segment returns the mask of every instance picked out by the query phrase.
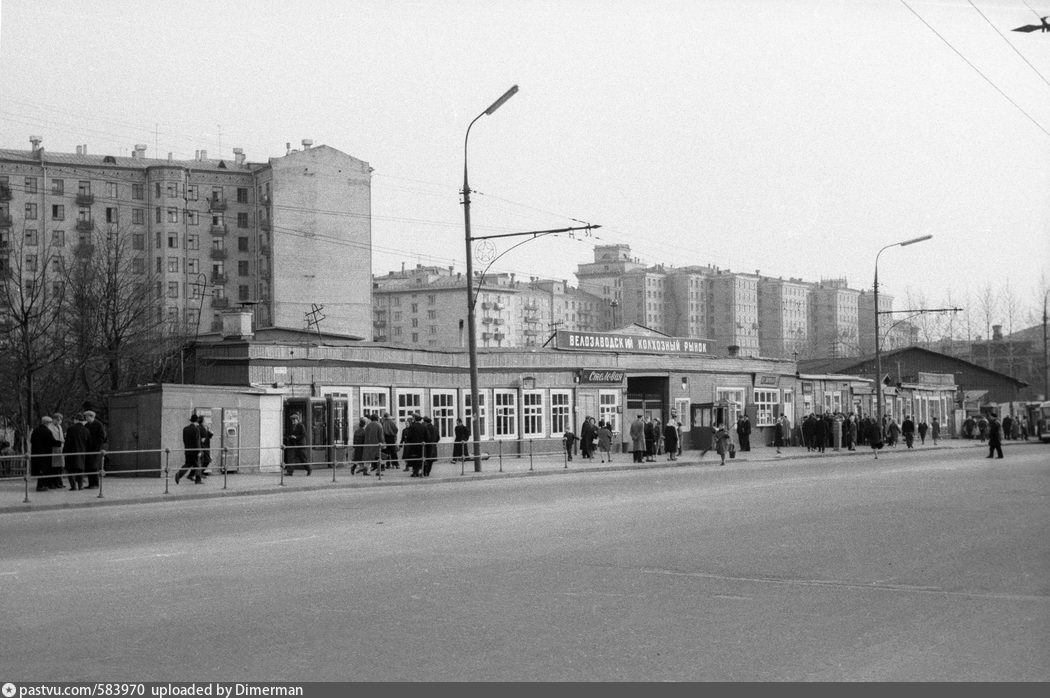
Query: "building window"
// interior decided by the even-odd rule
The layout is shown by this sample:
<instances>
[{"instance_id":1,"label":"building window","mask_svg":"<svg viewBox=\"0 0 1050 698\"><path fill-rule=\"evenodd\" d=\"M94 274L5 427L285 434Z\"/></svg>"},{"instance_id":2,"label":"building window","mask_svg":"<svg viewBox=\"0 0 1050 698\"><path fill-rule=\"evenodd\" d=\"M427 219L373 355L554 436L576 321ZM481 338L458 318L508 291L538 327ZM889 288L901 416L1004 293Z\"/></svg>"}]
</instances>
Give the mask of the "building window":
<instances>
[{"instance_id":1,"label":"building window","mask_svg":"<svg viewBox=\"0 0 1050 698\"><path fill-rule=\"evenodd\" d=\"M237 224L238 228L248 228L249 224L248 219L248 212L237 212Z\"/></svg>"},{"instance_id":2,"label":"building window","mask_svg":"<svg viewBox=\"0 0 1050 698\"><path fill-rule=\"evenodd\" d=\"M37 219L37 204L33 203L25 203L25 220L33 220Z\"/></svg>"},{"instance_id":3,"label":"building window","mask_svg":"<svg viewBox=\"0 0 1050 698\"><path fill-rule=\"evenodd\" d=\"M199 235L191 233L187 235L187 250L199 250Z\"/></svg>"},{"instance_id":4,"label":"building window","mask_svg":"<svg viewBox=\"0 0 1050 698\"><path fill-rule=\"evenodd\" d=\"M414 329L418 327L418 318L412 318L411 321L411 325Z\"/></svg>"},{"instance_id":5,"label":"building window","mask_svg":"<svg viewBox=\"0 0 1050 698\"><path fill-rule=\"evenodd\" d=\"M178 223L178 208L167 208L167 223Z\"/></svg>"},{"instance_id":6,"label":"building window","mask_svg":"<svg viewBox=\"0 0 1050 698\"><path fill-rule=\"evenodd\" d=\"M517 434L516 426L517 396L514 391L502 390L494 390L494 434L496 438L514 438Z\"/></svg>"},{"instance_id":7,"label":"building window","mask_svg":"<svg viewBox=\"0 0 1050 698\"><path fill-rule=\"evenodd\" d=\"M37 246L39 242L37 230L33 229L26 229L24 237L26 246Z\"/></svg>"},{"instance_id":8,"label":"building window","mask_svg":"<svg viewBox=\"0 0 1050 698\"><path fill-rule=\"evenodd\" d=\"M139 208L133 208L132 211L132 225L144 225L144 213L143 209Z\"/></svg>"},{"instance_id":9,"label":"building window","mask_svg":"<svg viewBox=\"0 0 1050 698\"><path fill-rule=\"evenodd\" d=\"M238 251L245 252L249 251L249 241L248 237L244 236L240 236L238 239Z\"/></svg>"},{"instance_id":10,"label":"building window","mask_svg":"<svg viewBox=\"0 0 1050 698\"><path fill-rule=\"evenodd\" d=\"M179 294L179 282L168 282L168 292L167 294L169 298L178 298Z\"/></svg>"},{"instance_id":11,"label":"building window","mask_svg":"<svg viewBox=\"0 0 1050 698\"><path fill-rule=\"evenodd\" d=\"M170 249L176 249L179 247L178 234L176 233L169 233L167 236L167 247Z\"/></svg>"},{"instance_id":12,"label":"building window","mask_svg":"<svg viewBox=\"0 0 1050 698\"><path fill-rule=\"evenodd\" d=\"M434 310L429 310L427 314L429 320L436 320L436 311Z\"/></svg>"},{"instance_id":13,"label":"building window","mask_svg":"<svg viewBox=\"0 0 1050 698\"><path fill-rule=\"evenodd\" d=\"M25 270L28 272L37 272L38 257L35 255L27 255L25 258Z\"/></svg>"},{"instance_id":14,"label":"building window","mask_svg":"<svg viewBox=\"0 0 1050 698\"><path fill-rule=\"evenodd\" d=\"M52 205L52 220L64 220L64 205L54 204L56 205Z\"/></svg>"},{"instance_id":15,"label":"building window","mask_svg":"<svg viewBox=\"0 0 1050 698\"><path fill-rule=\"evenodd\" d=\"M155 186L155 198L159 199L161 196L161 183L156 181Z\"/></svg>"},{"instance_id":16,"label":"building window","mask_svg":"<svg viewBox=\"0 0 1050 698\"><path fill-rule=\"evenodd\" d=\"M186 190L186 199L194 201L198 200L198 185L187 185Z\"/></svg>"},{"instance_id":17,"label":"building window","mask_svg":"<svg viewBox=\"0 0 1050 698\"><path fill-rule=\"evenodd\" d=\"M167 268L168 272L179 272L179 257L175 256L169 256L167 259Z\"/></svg>"},{"instance_id":18,"label":"building window","mask_svg":"<svg viewBox=\"0 0 1050 698\"><path fill-rule=\"evenodd\" d=\"M238 276L250 276L249 266L249 262L244 260L238 260Z\"/></svg>"},{"instance_id":19,"label":"building window","mask_svg":"<svg viewBox=\"0 0 1050 698\"><path fill-rule=\"evenodd\" d=\"M51 244L55 247L65 247L65 236L63 230L53 230L52 233Z\"/></svg>"},{"instance_id":20,"label":"building window","mask_svg":"<svg viewBox=\"0 0 1050 698\"><path fill-rule=\"evenodd\" d=\"M779 409L779 390L754 390L753 395L754 404L757 410L755 426L773 426L778 415Z\"/></svg>"},{"instance_id":21,"label":"building window","mask_svg":"<svg viewBox=\"0 0 1050 698\"><path fill-rule=\"evenodd\" d=\"M419 339L419 336L417 332L413 332L412 334L411 332L411 339L412 343L418 343Z\"/></svg>"},{"instance_id":22,"label":"building window","mask_svg":"<svg viewBox=\"0 0 1050 698\"><path fill-rule=\"evenodd\" d=\"M423 400L423 394L421 390L417 391L406 391L398 390L397 395L397 413L396 417L399 424L403 427L407 416L420 412Z\"/></svg>"},{"instance_id":23,"label":"building window","mask_svg":"<svg viewBox=\"0 0 1050 698\"><path fill-rule=\"evenodd\" d=\"M523 436L527 438L530 437L541 437L545 435L544 431L543 408L543 391L536 390L532 391L525 391L522 396L523 428Z\"/></svg>"},{"instance_id":24,"label":"building window","mask_svg":"<svg viewBox=\"0 0 1050 698\"><path fill-rule=\"evenodd\" d=\"M484 438L488 435L487 418L487 408L486 393L479 390L478 397L479 411L478 409L479 428L477 436L473 434L473 414L471 398L471 394L468 392L464 394L464 420L467 422L472 433L472 439L480 439Z\"/></svg>"},{"instance_id":25,"label":"building window","mask_svg":"<svg viewBox=\"0 0 1050 698\"><path fill-rule=\"evenodd\" d=\"M162 223L162 211L161 207L155 207L155 223Z\"/></svg>"},{"instance_id":26,"label":"building window","mask_svg":"<svg viewBox=\"0 0 1050 698\"><path fill-rule=\"evenodd\" d=\"M248 285L238 285L238 299L241 301L245 301L249 299L249 294L250 290Z\"/></svg>"},{"instance_id":27,"label":"building window","mask_svg":"<svg viewBox=\"0 0 1050 698\"><path fill-rule=\"evenodd\" d=\"M178 195L178 184L175 182L168 182L166 185L167 196L171 198L176 198Z\"/></svg>"},{"instance_id":28,"label":"building window","mask_svg":"<svg viewBox=\"0 0 1050 698\"><path fill-rule=\"evenodd\" d=\"M37 177L25 177L25 194L37 194Z\"/></svg>"},{"instance_id":29,"label":"building window","mask_svg":"<svg viewBox=\"0 0 1050 698\"><path fill-rule=\"evenodd\" d=\"M431 390L431 417L442 439L454 439L454 424L456 416L456 400L455 391L445 391Z\"/></svg>"},{"instance_id":30,"label":"building window","mask_svg":"<svg viewBox=\"0 0 1050 698\"><path fill-rule=\"evenodd\" d=\"M132 259L132 272L136 274L145 274L145 268L144 259L141 257L136 257Z\"/></svg>"},{"instance_id":31,"label":"building window","mask_svg":"<svg viewBox=\"0 0 1050 698\"><path fill-rule=\"evenodd\" d=\"M237 188L237 203L248 203L248 188Z\"/></svg>"},{"instance_id":32,"label":"building window","mask_svg":"<svg viewBox=\"0 0 1050 698\"><path fill-rule=\"evenodd\" d=\"M361 416L367 416L375 413L381 416L389 411L388 402L388 393L385 389L376 388L362 387L360 391L361 397Z\"/></svg>"},{"instance_id":33,"label":"building window","mask_svg":"<svg viewBox=\"0 0 1050 698\"><path fill-rule=\"evenodd\" d=\"M118 221L118 209L114 207L106 207L106 222L112 224L116 224Z\"/></svg>"},{"instance_id":34,"label":"building window","mask_svg":"<svg viewBox=\"0 0 1050 698\"><path fill-rule=\"evenodd\" d=\"M144 185L140 183L132 183L132 199L137 200L144 200Z\"/></svg>"},{"instance_id":35,"label":"building window","mask_svg":"<svg viewBox=\"0 0 1050 698\"><path fill-rule=\"evenodd\" d=\"M195 226L199 225L199 212L194 210L187 210L185 213L185 221L187 225Z\"/></svg>"},{"instance_id":36,"label":"building window","mask_svg":"<svg viewBox=\"0 0 1050 698\"><path fill-rule=\"evenodd\" d=\"M107 182L107 192L108 198L116 200L118 197L118 183L114 182Z\"/></svg>"},{"instance_id":37,"label":"building window","mask_svg":"<svg viewBox=\"0 0 1050 698\"><path fill-rule=\"evenodd\" d=\"M52 179L52 194L60 196L64 195L64 179Z\"/></svg>"},{"instance_id":38,"label":"building window","mask_svg":"<svg viewBox=\"0 0 1050 698\"><path fill-rule=\"evenodd\" d=\"M187 273L195 275L200 272L199 265L199 260L195 258L186 258Z\"/></svg>"},{"instance_id":39,"label":"building window","mask_svg":"<svg viewBox=\"0 0 1050 698\"><path fill-rule=\"evenodd\" d=\"M599 412L598 416L599 420L603 420L610 425L610 431L615 432L620 431L619 421L621 392L618 390L599 390Z\"/></svg>"}]
</instances>

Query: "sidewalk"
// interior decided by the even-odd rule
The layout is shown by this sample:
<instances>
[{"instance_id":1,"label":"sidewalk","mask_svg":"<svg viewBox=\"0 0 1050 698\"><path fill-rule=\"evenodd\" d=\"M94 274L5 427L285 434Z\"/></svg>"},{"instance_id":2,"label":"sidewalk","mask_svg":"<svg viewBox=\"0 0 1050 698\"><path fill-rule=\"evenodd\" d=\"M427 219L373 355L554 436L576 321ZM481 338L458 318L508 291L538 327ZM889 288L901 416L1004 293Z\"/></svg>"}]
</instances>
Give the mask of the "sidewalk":
<instances>
[{"instance_id":1,"label":"sidewalk","mask_svg":"<svg viewBox=\"0 0 1050 698\"><path fill-rule=\"evenodd\" d=\"M481 462L481 472L476 474L472 460L463 464L440 460L435 462L430 478L411 478L404 469L386 471L380 476L351 475L348 467L315 466L311 476L298 469L291 478L280 472L243 471L224 475L213 465L211 474L200 486L185 478L178 486L174 481L175 469L167 477L138 477L115 474L102 477L100 489L70 491L64 477L65 489L35 492L35 481L27 483L21 476L0 479L0 514L137 503L161 503L234 496L275 494L337 488L359 488L397 486L422 486L439 482L462 482L500 478L587 472L600 472L678 467L718 467L720 459L712 450L703 456L697 451L686 451L674 462L661 455L653 463L633 463L631 453L613 453L613 461L605 463L576 456L568 462L561 453L545 453L527 457L491 457ZM840 456L873 459L871 449L864 445L855 451L828 449L822 454L795 447L784 448L780 456L770 446L736 454L736 459L726 459L727 466L796 461L803 459ZM879 460L890 462L936 450L973 450L975 455L986 455L987 445L976 440L954 439L940 441L936 447L929 442L909 450L902 443L895 447L881 449ZM1004 451L1008 452L1020 446L1041 446L1038 440L1004 442Z\"/></svg>"}]
</instances>

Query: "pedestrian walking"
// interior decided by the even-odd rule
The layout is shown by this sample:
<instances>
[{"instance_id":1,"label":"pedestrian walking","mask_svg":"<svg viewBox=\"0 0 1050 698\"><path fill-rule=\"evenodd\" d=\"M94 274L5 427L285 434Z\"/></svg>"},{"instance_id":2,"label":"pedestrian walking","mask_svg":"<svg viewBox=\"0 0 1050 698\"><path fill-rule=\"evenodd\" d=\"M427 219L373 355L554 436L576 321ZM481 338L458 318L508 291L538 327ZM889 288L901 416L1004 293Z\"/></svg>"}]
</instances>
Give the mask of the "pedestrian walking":
<instances>
[{"instance_id":1,"label":"pedestrian walking","mask_svg":"<svg viewBox=\"0 0 1050 698\"><path fill-rule=\"evenodd\" d=\"M102 447L108 440L108 434L106 428L96 417L94 410L86 409L83 413L86 419L85 426L89 433L87 448L88 452L85 463L85 472L87 476L87 484L84 489L92 489L99 487L99 478L102 471L103 460L101 451Z\"/></svg>"},{"instance_id":2,"label":"pedestrian walking","mask_svg":"<svg viewBox=\"0 0 1050 698\"><path fill-rule=\"evenodd\" d=\"M597 441L602 463L611 462L611 454L612 432L610 427L610 423L601 420L598 425L597 434Z\"/></svg>"},{"instance_id":3,"label":"pedestrian walking","mask_svg":"<svg viewBox=\"0 0 1050 698\"><path fill-rule=\"evenodd\" d=\"M198 415L198 426L201 435L200 466L200 473L202 477L207 477L211 474L208 469L212 462L212 458L210 450L211 440L214 435L210 428L205 424L203 416Z\"/></svg>"},{"instance_id":4,"label":"pedestrian walking","mask_svg":"<svg viewBox=\"0 0 1050 698\"><path fill-rule=\"evenodd\" d=\"M308 461L307 446L307 434L300 413L296 412L290 415L290 425L285 437L285 470L286 476L293 476L295 467L302 465L306 471L307 476L312 475L312 467Z\"/></svg>"},{"instance_id":5,"label":"pedestrian walking","mask_svg":"<svg viewBox=\"0 0 1050 698\"><path fill-rule=\"evenodd\" d=\"M936 416L932 418L931 431L931 437L933 445L936 445L939 437L940 437L940 425L939 420Z\"/></svg>"},{"instance_id":6,"label":"pedestrian walking","mask_svg":"<svg viewBox=\"0 0 1050 698\"><path fill-rule=\"evenodd\" d=\"M582 458L587 459L593 459L593 446L595 435L595 427L591 416L586 416L581 426L579 438L580 442L579 450Z\"/></svg>"},{"instance_id":7,"label":"pedestrian walking","mask_svg":"<svg viewBox=\"0 0 1050 698\"><path fill-rule=\"evenodd\" d=\"M780 415L775 423L774 432L774 444L777 454L781 454L781 449L784 445L787 431L786 423L786 418L784 415Z\"/></svg>"},{"instance_id":8,"label":"pedestrian walking","mask_svg":"<svg viewBox=\"0 0 1050 698\"><path fill-rule=\"evenodd\" d=\"M469 452L469 446L470 430L469 426L465 424L461 418L457 418L454 430L454 438L452 463L462 462L467 459Z\"/></svg>"},{"instance_id":9,"label":"pedestrian walking","mask_svg":"<svg viewBox=\"0 0 1050 698\"><path fill-rule=\"evenodd\" d=\"M64 457L64 465L71 491L84 489L84 479L82 475L85 469L86 455L89 434L85 425L86 419L82 413L78 413L73 416L73 422L67 430L63 447Z\"/></svg>"},{"instance_id":10,"label":"pedestrian walking","mask_svg":"<svg viewBox=\"0 0 1050 698\"><path fill-rule=\"evenodd\" d=\"M421 419L417 419L414 415L408 415L406 419L406 426L401 432L402 457L405 462L405 471L411 470L410 477L421 477L424 457L424 447L426 439L426 431Z\"/></svg>"},{"instance_id":11,"label":"pedestrian walking","mask_svg":"<svg viewBox=\"0 0 1050 698\"><path fill-rule=\"evenodd\" d=\"M877 421L871 421L868 427L867 440L874 454L875 461L878 459L878 451L883 448L884 445L882 437L882 431Z\"/></svg>"},{"instance_id":12,"label":"pedestrian walking","mask_svg":"<svg viewBox=\"0 0 1050 698\"><path fill-rule=\"evenodd\" d=\"M726 454L729 452L730 438L729 433L722 424L718 424L713 436L714 448L716 452L720 457L720 465L724 466Z\"/></svg>"},{"instance_id":13,"label":"pedestrian walking","mask_svg":"<svg viewBox=\"0 0 1050 698\"><path fill-rule=\"evenodd\" d=\"M571 461L573 452L574 445L578 438L571 428L572 427L567 427L563 436L563 445L565 449L567 460Z\"/></svg>"},{"instance_id":14,"label":"pedestrian walking","mask_svg":"<svg viewBox=\"0 0 1050 698\"><path fill-rule=\"evenodd\" d=\"M1003 459L1002 443L1002 425L993 413L988 420L987 430L989 449L989 453L987 458L993 458L993 454L997 454L998 459Z\"/></svg>"},{"instance_id":15,"label":"pedestrian walking","mask_svg":"<svg viewBox=\"0 0 1050 698\"><path fill-rule=\"evenodd\" d=\"M433 422L430 416L423 416L423 422L425 434L423 476L429 478L433 465L437 458L437 445L440 439L440 435L437 427Z\"/></svg>"},{"instance_id":16,"label":"pedestrian walking","mask_svg":"<svg viewBox=\"0 0 1050 698\"><path fill-rule=\"evenodd\" d=\"M49 426L54 437L59 441L59 445L53 448L50 466L50 471L52 476L49 486L53 489L61 489L65 488L62 478L64 467L63 457L62 453L65 436L63 427L64 417L61 413L57 412L52 415L52 421Z\"/></svg>"},{"instance_id":17,"label":"pedestrian walking","mask_svg":"<svg viewBox=\"0 0 1050 698\"><path fill-rule=\"evenodd\" d=\"M382 416L382 423L385 446L384 450L385 462L385 467L391 467L394 469L400 469L400 464L398 454L398 437L399 429L396 422L387 411Z\"/></svg>"},{"instance_id":18,"label":"pedestrian walking","mask_svg":"<svg viewBox=\"0 0 1050 698\"><path fill-rule=\"evenodd\" d=\"M915 424L910 415L906 415L901 425L901 434L903 435L907 448L912 449L915 431Z\"/></svg>"},{"instance_id":19,"label":"pedestrian walking","mask_svg":"<svg viewBox=\"0 0 1050 698\"><path fill-rule=\"evenodd\" d=\"M380 472L382 453L385 442L382 423L381 425L378 414L373 412L369 417L363 431L363 443L362 458L363 462L362 475L368 475L372 472Z\"/></svg>"},{"instance_id":20,"label":"pedestrian walking","mask_svg":"<svg viewBox=\"0 0 1050 698\"><path fill-rule=\"evenodd\" d=\"M919 422L917 429L920 439L920 445L924 445L926 435L928 431L929 426L924 419Z\"/></svg>"},{"instance_id":21,"label":"pedestrian walking","mask_svg":"<svg viewBox=\"0 0 1050 698\"><path fill-rule=\"evenodd\" d=\"M182 436L184 455L184 465L175 475L175 483L178 484L183 476L187 476L197 484L202 484L203 481L199 471L200 463L201 434L198 424L198 416L195 412L189 419L189 423L183 429Z\"/></svg>"}]
</instances>

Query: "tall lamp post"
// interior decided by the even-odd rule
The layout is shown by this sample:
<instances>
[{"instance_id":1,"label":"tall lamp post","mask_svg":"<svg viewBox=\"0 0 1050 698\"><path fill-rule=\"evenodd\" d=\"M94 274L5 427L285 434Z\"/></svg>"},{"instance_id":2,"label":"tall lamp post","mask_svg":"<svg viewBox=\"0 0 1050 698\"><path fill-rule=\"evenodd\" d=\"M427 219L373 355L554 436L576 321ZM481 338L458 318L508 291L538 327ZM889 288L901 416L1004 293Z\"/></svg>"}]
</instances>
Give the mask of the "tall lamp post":
<instances>
[{"instance_id":1,"label":"tall lamp post","mask_svg":"<svg viewBox=\"0 0 1050 698\"><path fill-rule=\"evenodd\" d=\"M1047 301L1050 291L1048 291L1044 294L1043 315L1042 319L1043 329L1044 351L1044 400L1050 400L1050 351L1048 351L1048 333L1047 328L1048 324Z\"/></svg>"},{"instance_id":2,"label":"tall lamp post","mask_svg":"<svg viewBox=\"0 0 1050 698\"><path fill-rule=\"evenodd\" d=\"M480 435L479 400L475 303L473 292L473 264L472 241L470 222L470 189L468 181L467 156L467 147L471 127L483 116L492 114L518 91L518 86L514 85L490 106L471 121L467 128L464 143L463 203L464 211L466 258L466 278L469 365L471 405L471 437L474 467L474 472L481 472L480 449Z\"/></svg>"},{"instance_id":3,"label":"tall lamp post","mask_svg":"<svg viewBox=\"0 0 1050 698\"><path fill-rule=\"evenodd\" d=\"M874 334L876 365L876 374L875 378L876 390L876 421L878 428L882 429L883 406L882 383L882 368L880 340L879 317L880 313L878 299L879 288L878 275L878 260L882 252L892 247L901 246L906 246L928 240L932 238L931 233L926 235L888 245L880 249L875 258L874 284L873 288L874 312Z\"/></svg>"}]
</instances>

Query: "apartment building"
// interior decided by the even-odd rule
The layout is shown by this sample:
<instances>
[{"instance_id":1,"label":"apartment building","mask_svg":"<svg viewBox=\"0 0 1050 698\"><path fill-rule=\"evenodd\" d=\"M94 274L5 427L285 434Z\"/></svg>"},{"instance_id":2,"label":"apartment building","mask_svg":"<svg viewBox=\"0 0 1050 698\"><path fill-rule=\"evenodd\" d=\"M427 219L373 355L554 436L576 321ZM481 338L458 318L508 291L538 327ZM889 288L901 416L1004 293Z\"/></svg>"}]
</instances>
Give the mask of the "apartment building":
<instances>
[{"instance_id":1,"label":"apartment building","mask_svg":"<svg viewBox=\"0 0 1050 698\"><path fill-rule=\"evenodd\" d=\"M859 334L859 291L847 288L846 279L828 279L812 286L809 296L810 309L809 314L810 334L813 344L809 353L811 357L821 357L834 358L860 355Z\"/></svg>"},{"instance_id":2,"label":"apartment building","mask_svg":"<svg viewBox=\"0 0 1050 698\"><path fill-rule=\"evenodd\" d=\"M136 145L130 156L91 154L85 144L72 153L46 152L39 138L33 137L30 151L0 149L0 270L29 269L72 254L93 254L119 237L131 241L130 273L139 277L157 305L158 318L172 326L202 333L221 329L220 312L239 303L253 309L255 327L303 328L323 316L318 328L328 333L369 338L372 334L370 190L371 166L328 146L302 141L302 150L288 148L285 155L260 164L247 161L242 150L234 147L231 157L210 158L206 151L197 151L193 160L147 158L145 145Z\"/></svg>"},{"instance_id":3,"label":"apartment building","mask_svg":"<svg viewBox=\"0 0 1050 698\"><path fill-rule=\"evenodd\" d=\"M759 277L758 286L759 312L759 345L763 355L781 357L806 357L810 346L809 333L809 310L808 301L811 285L799 279L791 278L787 280L780 278Z\"/></svg>"},{"instance_id":4,"label":"apartment building","mask_svg":"<svg viewBox=\"0 0 1050 698\"><path fill-rule=\"evenodd\" d=\"M595 331L601 328L603 302L598 298L568 286L566 282L531 279L523 282L513 274L485 274L483 282L473 285L478 346L490 348L542 346L555 330ZM467 343L466 283L464 275L453 268L417 265L414 269L404 269L373 278L373 339L378 342L439 348L465 347Z\"/></svg>"}]
</instances>

